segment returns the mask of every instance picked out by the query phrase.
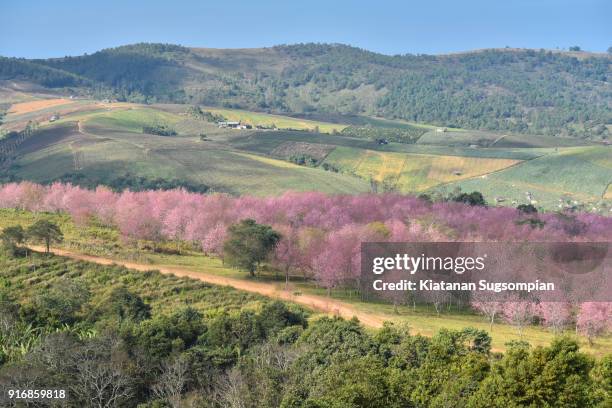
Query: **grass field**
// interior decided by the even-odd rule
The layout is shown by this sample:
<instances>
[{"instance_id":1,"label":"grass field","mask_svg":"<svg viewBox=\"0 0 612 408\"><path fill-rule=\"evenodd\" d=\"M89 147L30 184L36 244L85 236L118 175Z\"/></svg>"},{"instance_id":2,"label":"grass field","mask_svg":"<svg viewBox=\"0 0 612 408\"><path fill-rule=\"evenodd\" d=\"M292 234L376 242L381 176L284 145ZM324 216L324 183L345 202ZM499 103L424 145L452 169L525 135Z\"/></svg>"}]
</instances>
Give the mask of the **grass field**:
<instances>
[{"instance_id":1,"label":"grass field","mask_svg":"<svg viewBox=\"0 0 612 408\"><path fill-rule=\"evenodd\" d=\"M604 199L608 200L612 200L612 184L609 184L603 196Z\"/></svg>"},{"instance_id":2,"label":"grass field","mask_svg":"<svg viewBox=\"0 0 612 408\"><path fill-rule=\"evenodd\" d=\"M147 108L139 108L141 107L122 110L116 110L109 112L99 114L92 117L85 123L90 127L94 127L101 129L119 130L140 133L142 133L143 125L160 124L175 125L183 119L177 115L158 110Z\"/></svg>"},{"instance_id":3,"label":"grass field","mask_svg":"<svg viewBox=\"0 0 612 408\"><path fill-rule=\"evenodd\" d=\"M322 191L330 193L350 193L368 191L367 181L348 175L329 173L322 170L296 166L280 161L233 151L214 142L202 142L196 137L167 137L141 134L142 124L150 120L180 121L180 117L155 111L134 109L99 115L84 122L81 127L84 133L79 133L76 123L65 123L45 128L20 147L20 155L9 170L9 174L39 182L47 182L75 172L102 182L127 174L137 175L148 178L179 179L209 186L214 190L239 194L248 193L259 195L279 194L287 190L304 191Z\"/></svg>"},{"instance_id":4,"label":"grass field","mask_svg":"<svg viewBox=\"0 0 612 408\"><path fill-rule=\"evenodd\" d=\"M26 227L41 217L51 218L60 225L65 236L62 247L93 255L149 264L153 267L179 267L202 273L248 280L247 273L224 266L220 259L207 257L198 252L184 250L183 255L172 255L156 253L140 249L136 246L127 246L122 241L117 231L111 228L92 225L82 226L75 226L68 216L63 214L49 214L41 215L28 212L11 210L0 210L0 229L10 225L20 224ZM474 314L468 310L452 308L444 311L438 316L431 305L423 305L394 307L390 304L374 302L363 302L350 292L337 289L332 292L332 298L347 302L356 310L372 313L391 321L407 323L412 333L430 335L442 328L461 329L469 326L489 331L489 325L485 318ZM503 351L507 342L521 338L515 328L498 321L493 327L491 334L494 348ZM533 345L547 345L554 337L554 333L537 325L525 328L521 339L528 341ZM602 356L612 348L612 336L608 335L597 339L592 347L582 336L577 338L583 350L597 356ZM292 278L291 290L298 293L325 296L325 291L304 280L299 275ZM167 293L164 286L156 287L155 282L163 279L169 290L185 280L166 278L155 275L152 281L145 286L152 290L151 294ZM277 285L280 291L284 283L283 279L276 276L273 270L261 274L255 281ZM175 297L165 300L157 300L160 306L166 307L173 304ZM257 299L251 295L244 294L245 299ZM567 335L573 336L573 331L568 328ZM245 307L250 304L245 300Z\"/></svg>"},{"instance_id":5,"label":"grass field","mask_svg":"<svg viewBox=\"0 0 612 408\"><path fill-rule=\"evenodd\" d=\"M263 126L268 127L275 126L280 129L287 129L287 128L312 131L318 128L319 132L326 133L330 133L335 130L340 131L348 125L342 124L337 124L289 117L234 109L223 109L210 107L206 107L205 110L221 115L231 121L238 121L256 126Z\"/></svg>"},{"instance_id":6,"label":"grass field","mask_svg":"<svg viewBox=\"0 0 612 408\"><path fill-rule=\"evenodd\" d=\"M448 187L458 186L467 191L477 190L482 192L486 197L518 197L523 203L527 192L531 192L538 205L554 209L559 203L559 198L564 197L582 202L595 202L601 200L605 195L612 178L612 149L608 147L598 146L592 147L570 148L522 163L522 164L494 174L488 175L485 179L477 178L454 183Z\"/></svg>"},{"instance_id":7,"label":"grass field","mask_svg":"<svg viewBox=\"0 0 612 408\"><path fill-rule=\"evenodd\" d=\"M353 173L365 179L373 179L379 182L387 181L401 192L422 191L437 185L454 181L486 174L515 165L520 161L514 160L435 155L406 154L391 152L381 152L343 147L337 147L326 158L324 162L332 165L344 171Z\"/></svg>"},{"instance_id":8,"label":"grass field","mask_svg":"<svg viewBox=\"0 0 612 408\"><path fill-rule=\"evenodd\" d=\"M44 99L17 103L12 105L8 111L9 114L13 114L18 115L49 108L58 106L68 104L72 102L71 100L62 98L56 99Z\"/></svg>"},{"instance_id":9,"label":"grass field","mask_svg":"<svg viewBox=\"0 0 612 408\"><path fill-rule=\"evenodd\" d=\"M563 147L580 146L589 145L590 143L577 139L563 138L551 136L516 134L501 134L489 132L477 131L467 131L469 130L439 132L434 130L426 133L420 137L417 143L427 145L456 146L470 146L504 148L532 148Z\"/></svg>"},{"instance_id":10,"label":"grass field","mask_svg":"<svg viewBox=\"0 0 612 408\"><path fill-rule=\"evenodd\" d=\"M371 179L383 184L383 188L406 192L420 192L439 188L481 191L491 204L499 197L507 205L526 201L526 193L530 191L541 208L557 209L561 198L590 203L612 199L611 183L612 149L599 145L567 147L586 143L579 140L527 135L507 135L459 129L437 132L433 127L415 144L388 143L379 144L372 140L355 138L334 133L347 125L398 128L416 125L405 122L359 116L319 115L306 119L250 112L233 109L205 108L231 119L256 125L285 127L304 131L240 130L219 129L216 124L186 116L186 105L142 105L56 98L26 102L19 105L22 113L7 115L7 127L23 125L29 120L42 119L40 135L22 146L12 166L6 170L7 175L45 182L76 172L103 182L129 173L148 178L181 179L230 193L277 194L287 190L316 190L333 193L351 193L369 191ZM292 164L287 161L294 154L312 154L341 171L337 173ZM178 132L178 136L168 137L142 134L143 126L165 124ZM62 117L55 123L44 122L56 109ZM207 135L207 141L200 141L200 134Z\"/></svg>"},{"instance_id":11,"label":"grass field","mask_svg":"<svg viewBox=\"0 0 612 408\"><path fill-rule=\"evenodd\" d=\"M493 158L517 160L529 160L553 152L555 148L496 148L478 149L459 146L441 146L412 144L390 143L386 145L380 145L374 141L331 134L322 134L310 132L286 131L250 132L229 135L233 137L221 137L224 142L238 149L249 151L258 154L272 155L275 149L287 142L301 142L337 146L341 146L385 152L391 152L449 156L474 157Z\"/></svg>"}]
</instances>

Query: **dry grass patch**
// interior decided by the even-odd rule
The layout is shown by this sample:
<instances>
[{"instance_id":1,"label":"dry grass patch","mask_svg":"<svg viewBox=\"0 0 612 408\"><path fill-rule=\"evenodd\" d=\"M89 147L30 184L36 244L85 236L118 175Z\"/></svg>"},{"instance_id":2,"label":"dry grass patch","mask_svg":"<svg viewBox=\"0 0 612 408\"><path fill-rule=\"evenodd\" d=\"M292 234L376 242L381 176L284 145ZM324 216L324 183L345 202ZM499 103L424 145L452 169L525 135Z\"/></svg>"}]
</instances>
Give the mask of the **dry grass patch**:
<instances>
[{"instance_id":1,"label":"dry grass patch","mask_svg":"<svg viewBox=\"0 0 612 408\"><path fill-rule=\"evenodd\" d=\"M7 113L14 114L25 114L52 107L71 103L71 100L62 98L56 99L47 99L24 102L13 104Z\"/></svg>"}]
</instances>

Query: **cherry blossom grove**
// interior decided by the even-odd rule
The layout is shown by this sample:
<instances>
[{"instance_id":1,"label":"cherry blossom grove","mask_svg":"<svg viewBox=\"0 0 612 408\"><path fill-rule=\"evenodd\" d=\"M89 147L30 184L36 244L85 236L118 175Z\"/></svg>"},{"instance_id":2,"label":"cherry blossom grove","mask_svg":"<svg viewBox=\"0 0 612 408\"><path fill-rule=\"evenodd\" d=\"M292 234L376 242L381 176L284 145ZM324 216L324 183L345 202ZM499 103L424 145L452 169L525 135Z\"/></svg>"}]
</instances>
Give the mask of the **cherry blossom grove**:
<instances>
[{"instance_id":1,"label":"cherry blossom grove","mask_svg":"<svg viewBox=\"0 0 612 408\"><path fill-rule=\"evenodd\" d=\"M415 241L484 241L488 242L551 241L612 242L612 218L586 213L556 213L524 214L514 208L502 207L480 207L451 202L431 202L411 196L392 194L331 195L315 192L296 193L290 192L274 197L234 196L223 194L198 194L179 189L164 191L114 192L105 187L89 190L67 184L57 183L45 186L28 182L0 185L0 207L33 211L70 213L75 223L85 223L95 217L98 222L117 228L126 240L184 241L195 243L204 253L222 256L223 243L229 226L245 218L252 218L258 222L271 225L283 235L274 258L275 265L282 271L304 274L323 287L330 289L341 286L352 286L359 278L359 256L361 242L374 241L410 242ZM556 330L567 325L573 309L568 305L544 304L536 310L519 303L498 307L493 311L484 303L473 302L474 308L489 316L491 321L498 315L522 325L531 321L531 315L538 315L544 324ZM599 333L609 323L610 306L585 305L575 307L578 329L590 334ZM589 316L601 316L596 322L590 321ZM540 222L528 222L536 216Z\"/></svg>"}]
</instances>

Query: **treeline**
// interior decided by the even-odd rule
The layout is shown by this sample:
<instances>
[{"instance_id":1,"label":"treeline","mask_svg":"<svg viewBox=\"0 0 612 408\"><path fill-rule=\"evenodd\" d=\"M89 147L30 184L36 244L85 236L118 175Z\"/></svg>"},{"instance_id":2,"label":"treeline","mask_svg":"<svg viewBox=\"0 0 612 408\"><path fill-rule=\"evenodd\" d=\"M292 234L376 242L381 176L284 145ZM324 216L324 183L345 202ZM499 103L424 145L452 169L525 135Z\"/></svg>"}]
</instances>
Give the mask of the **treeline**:
<instances>
[{"instance_id":1,"label":"treeline","mask_svg":"<svg viewBox=\"0 0 612 408\"><path fill-rule=\"evenodd\" d=\"M178 135L176 131L168 125L164 124L157 124L153 125L143 126L142 133L147 134L162 136L173 136Z\"/></svg>"},{"instance_id":2,"label":"treeline","mask_svg":"<svg viewBox=\"0 0 612 408\"><path fill-rule=\"evenodd\" d=\"M187 111L188 115L197 119L205 120L206 121L212 123L227 121L227 118L220 114L216 114L206 110L202 110L200 106L194 105L196 106L190 106Z\"/></svg>"},{"instance_id":3,"label":"treeline","mask_svg":"<svg viewBox=\"0 0 612 408\"><path fill-rule=\"evenodd\" d=\"M63 174L57 181L67 183L85 188L94 189L100 185L104 185L110 188L114 191L120 192L125 190L134 191L159 190L169 190L181 188L194 193L205 193L210 191L210 187L206 185L192 182L185 180L157 178L149 178L128 173L115 177L97 177L78 172Z\"/></svg>"},{"instance_id":4,"label":"treeline","mask_svg":"<svg viewBox=\"0 0 612 408\"><path fill-rule=\"evenodd\" d=\"M188 48L164 44L138 44L101 51L90 55L45 60L0 59L0 79L27 79L49 86L84 86L101 95L105 89L113 89L117 99L141 102L167 101L189 103L205 103L221 106L287 113L368 114L451 127L569 136L600 140L610 138L608 126L612 119L608 91L612 68L612 59L607 56L576 57L559 52L527 50L493 50L442 56L414 55L387 56L343 45L307 44L273 47L275 53L261 52L262 65L277 61L291 61L282 72L245 69L243 64L233 65L232 61L240 59L240 50L229 54L227 62L201 56ZM207 73L189 68L189 64L205 64ZM195 82L202 86L186 86ZM375 97L363 98L364 93Z\"/></svg>"},{"instance_id":5,"label":"treeline","mask_svg":"<svg viewBox=\"0 0 612 408\"><path fill-rule=\"evenodd\" d=\"M413 407L497 407L519 406L607 407L610 402L611 355L597 361L580 351L575 342L561 337L547 347L532 348L525 342L510 343L505 354L492 352L489 334L476 329L442 330L431 338L410 334L408 327L388 324L374 334L367 331L356 321L325 317L309 322L301 309L232 290L151 272L134 272L118 266L104 266L35 254L25 258L0 257L0 325L0 383L4 389L65 389L68 396L66 406L211 407L370 407L374 408ZM7 407L18 405L3 393L0 402ZM55 401L37 401L37 406L53 406Z\"/></svg>"},{"instance_id":6,"label":"treeline","mask_svg":"<svg viewBox=\"0 0 612 408\"><path fill-rule=\"evenodd\" d=\"M379 143L392 142L411 144L415 143L423 134L427 132L427 129L414 126L405 125L399 128L361 126L349 126L343 129L340 133L347 136L378 141Z\"/></svg>"}]
</instances>

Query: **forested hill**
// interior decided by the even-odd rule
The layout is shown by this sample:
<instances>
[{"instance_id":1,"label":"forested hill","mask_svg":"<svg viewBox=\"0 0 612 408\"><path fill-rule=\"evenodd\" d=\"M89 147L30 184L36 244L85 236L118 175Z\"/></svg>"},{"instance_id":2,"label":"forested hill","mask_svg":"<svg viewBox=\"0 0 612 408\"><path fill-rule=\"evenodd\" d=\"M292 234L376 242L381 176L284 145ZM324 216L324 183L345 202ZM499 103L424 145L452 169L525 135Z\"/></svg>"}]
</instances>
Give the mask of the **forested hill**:
<instances>
[{"instance_id":1,"label":"forested hill","mask_svg":"<svg viewBox=\"0 0 612 408\"><path fill-rule=\"evenodd\" d=\"M446 126L603 139L609 137L612 130L612 56L599 54L509 49L485 50L448 55L415 55L387 56L344 45L304 44L255 49L202 49L163 44L137 44L99 51L90 55L43 60L0 58L0 79L21 79L52 87L76 87L98 96L112 96L119 99L142 102L169 101L233 107L296 114L368 114Z\"/></svg>"}]
</instances>

